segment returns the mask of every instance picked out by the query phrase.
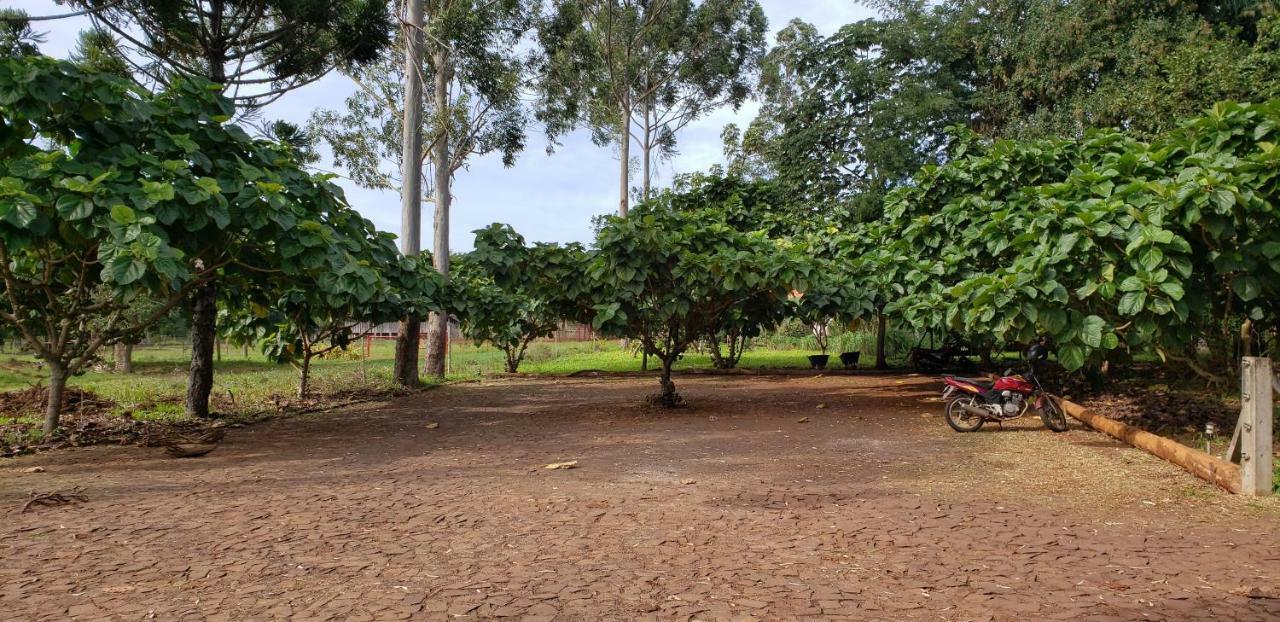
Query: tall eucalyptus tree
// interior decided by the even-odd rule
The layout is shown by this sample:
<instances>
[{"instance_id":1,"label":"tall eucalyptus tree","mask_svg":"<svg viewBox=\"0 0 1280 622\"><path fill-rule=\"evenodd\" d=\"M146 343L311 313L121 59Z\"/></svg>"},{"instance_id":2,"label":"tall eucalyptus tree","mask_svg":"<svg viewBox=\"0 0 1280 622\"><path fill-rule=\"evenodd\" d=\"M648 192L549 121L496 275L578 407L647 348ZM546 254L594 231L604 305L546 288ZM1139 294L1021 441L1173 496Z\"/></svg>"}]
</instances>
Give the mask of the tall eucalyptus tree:
<instances>
[{"instance_id":1,"label":"tall eucalyptus tree","mask_svg":"<svg viewBox=\"0 0 1280 622\"><path fill-rule=\"evenodd\" d=\"M641 197L650 197L653 157L674 154L677 131L722 105L739 106L751 93L752 77L764 52L767 21L757 0L554 0L555 11L542 24L538 33L548 53L540 70L542 96L541 115L558 131L582 123L591 130L594 141L600 146L616 144L619 151L619 214L625 215L629 207L631 142L637 142L641 150L642 170Z\"/></svg>"},{"instance_id":2,"label":"tall eucalyptus tree","mask_svg":"<svg viewBox=\"0 0 1280 622\"><path fill-rule=\"evenodd\" d=\"M311 126L332 148L336 164L347 170L358 184L369 188L402 189L403 236L417 236L421 199L413 187L426 177L430 198L435 207L433 262L438 272L447 279L450 268L449 238L452 176L474 156L498 152L508 167L525 145L527 114L521 98L533 52L516 50L533 23L533 3L526 0L423 0L420 30L411 27L399 38L406 50L412 42L417 52L397 59L387 58L348 73L360 88L346 100L344 111L322 110L313 116ZM443 377L447 335L447 316L435 313L428 321L425 373ZM416 332L409 317L397 346L397 379L407 385L417 381L416 368L409 362L417 353ZM419 79L423 85L421 112L415 122L409 90ZM423 149L409 148L418 140Z\"/></svg>"}]
</instances>

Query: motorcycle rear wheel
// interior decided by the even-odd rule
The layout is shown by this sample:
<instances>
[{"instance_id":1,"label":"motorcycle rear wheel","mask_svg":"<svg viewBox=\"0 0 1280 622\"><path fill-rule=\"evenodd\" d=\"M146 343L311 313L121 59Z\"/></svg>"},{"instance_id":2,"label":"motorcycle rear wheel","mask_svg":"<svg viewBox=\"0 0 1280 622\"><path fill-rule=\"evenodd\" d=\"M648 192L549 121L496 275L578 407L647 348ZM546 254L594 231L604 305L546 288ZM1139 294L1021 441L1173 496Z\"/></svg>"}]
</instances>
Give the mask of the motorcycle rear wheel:
<instances>
[{"instance_id":1,"label":"motorcycle rear wheel","mask_svg":"<svg viewBox=\"0 0 1280 622\"><path fill-rule=\"evenodd\" d=\"M957 432L974 432L980 429L985 422L985 418L972 415L962 408L962 405L977 406L977 401L972 397L961 397L947 401L945 416L948 425Z\"/></svg>"},{"instance_id":2,"label":"motorcycle rear wheel","mask_svg":"<svg viewBox=\"0 0 1280 622\"><path fill-rule=\"evenodd\" d=\"M1069 426L1064 412L1060 406L1052 399L1046 397L1044 406L1040 410L1040 416L1046 427L1053 431L1058 433L1066 431Z\"/></svg>"}]
</instances>

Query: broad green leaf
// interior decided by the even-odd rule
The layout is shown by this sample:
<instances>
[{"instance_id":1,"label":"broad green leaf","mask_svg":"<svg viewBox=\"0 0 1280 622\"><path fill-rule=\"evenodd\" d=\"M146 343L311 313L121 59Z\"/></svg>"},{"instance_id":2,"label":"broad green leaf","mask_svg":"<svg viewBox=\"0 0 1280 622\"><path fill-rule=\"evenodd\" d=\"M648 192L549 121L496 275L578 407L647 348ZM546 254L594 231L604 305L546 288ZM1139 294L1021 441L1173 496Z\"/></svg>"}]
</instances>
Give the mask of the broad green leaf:
<instances>
[{"instance_id":1,"label":"broad green leaf","mask_svg":"<svg viewBox=\"0 0 1280 622\"><path fill-rule=\"evenodd\" d=\"M1121 315L1130 316L1140 313L1145 307L1147 296L1146 292L1140 291L1136 292L1131 292L1127 293L1122 296L1118 305L1117 310Z\"/></svg>"},{"instance_id":2,"label":"broad green leaf","mask_svg":"<svg viewBox=\"0 0 1280 622\"><path fill-rule=\"evenodd\" d=\"M1085 353L1082 347L1077 345L1072 344L1063 347L1058 350L1057 357L1060 364L1069 372L1077 370L1084 366L1085 357Z\"/></svg>"},{"instance_id":3,"label":"broad green leaf","mask_svg":"<svg viewBox=\"0 0 1280 622\"><path fill-rule=\"evenodd\" d=\"M1157 285L1159 289L1173 300L1181 300L1185 294L1183 287L1180 283L1173 281L1165 281Z\"/></svg>"},{"instance_id":4,"label":"broad green leaf","mask_svg":"<svg viewBox=\"0 0 1280 622\"><path fill-rule=\"evenodd\" d=\"M1243 301L1251 301L1261 295L1262 287L1261 282L1255 276L1247 275L1235 279L1232 283L1232 288Z\"/></svg>"},{"instance_id":5,"label":"broad green leaf","mask_svg":"<svg viewBox=\"0 0 1280 622\"><path fill-rule=\"evenodd\" d=\"M138 221L135 212L128 206L122 204L118 204L111 207L110 214L112 220L121 225L128 225L133 224Z\"/></svg>"},{"instance_id":6,"label":"broad green leaf","mask_svg":"<svg viewBox=\"0 0 1280 622\"><path fill-rule=\"evenodd\" d=\"M1081 325L1080 334L1080 338L1083 343L1093 348L1097 348L1101 347L1102 339L1102 333L1106 323L1104 319L1095 315L1090 315L1085 317Z\"/></svg>"},{"instance_id":7,"label":"broad green leaf","mask_svg":"<svg viewBox=\"0 0 1280 622\"><path fill-rule=\"evenodd\" d=\"M68 220L80 220L88 217L92 214L94 206L92 198L71 194L66 194L59 197L56 203L56 208L61 216Z\"/></svg>"}]
</instances>

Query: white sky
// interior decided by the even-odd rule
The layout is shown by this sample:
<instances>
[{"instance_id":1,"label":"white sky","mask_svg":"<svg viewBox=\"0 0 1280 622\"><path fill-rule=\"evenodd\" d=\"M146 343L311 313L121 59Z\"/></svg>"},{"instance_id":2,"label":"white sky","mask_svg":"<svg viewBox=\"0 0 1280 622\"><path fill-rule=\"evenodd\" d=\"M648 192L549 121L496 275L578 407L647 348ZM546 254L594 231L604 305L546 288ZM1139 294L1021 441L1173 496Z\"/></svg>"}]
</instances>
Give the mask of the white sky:
<instances>
[{"instance_id":1,"label":"white sky","mask_svg":"<svg viewBox=\"0 0 1280 622\"><path fill-rule=\"evenodd\" d=\"M551 156L545 153L546 142L540 128L530 127L528 145L512 169L504 168L498 155L473 158L469 167L457 172L453 188L450 241L453 251L466 251L472 247L473 231L494 222L509 223L529 241L561 242L590 240L590 217L617 210L618 161L613 149L596 147L585 130L561 138L561 144ZM722 160L720 133L725 124L735 122L744 127L755 115L758 105L749 101L738 112L723 107L686 127L677 137L679 153L670 161L657 164L655 187L663 187L675 173L702 170ZM873 10L853 0L760 0L774 33L795 17L815 24L821 34L831 34L844 24L873 16ZM354 87L344 76L336 73L288 94L266 108L264 117L284 119L303 126L313 110L324 108L340 109ZM395 192L365 190L342 178L349 202L382 230L400 233L399 198ZM34 28L45 35L42 52L55 57L65 57L74 46L78 32L89 25L87 17L35 22ZM70 9L48 0L0 0L0 6L22 9L32 16L67 13ZM421 240L428 249L432 241L430 205L424 208ZM319 165L327 169L333 166L327 153ZM640 185L633 173L632 186Z\"/></svg>"}]
</instances>

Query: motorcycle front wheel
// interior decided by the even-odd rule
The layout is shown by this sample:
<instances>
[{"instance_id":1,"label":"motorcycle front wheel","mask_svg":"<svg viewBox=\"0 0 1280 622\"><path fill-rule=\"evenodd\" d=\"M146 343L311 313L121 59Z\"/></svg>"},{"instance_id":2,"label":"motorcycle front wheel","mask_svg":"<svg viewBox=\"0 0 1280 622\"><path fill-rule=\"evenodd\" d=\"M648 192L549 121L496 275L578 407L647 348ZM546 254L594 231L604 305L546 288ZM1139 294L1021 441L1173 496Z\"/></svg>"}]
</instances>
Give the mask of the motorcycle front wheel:
<instances>
[{"instance_id":1,"label":"motorcycle front wheel","mask_svg":"<svg viewBox=\"0 0 1280 622\"><path fill-rule=\"evenodd\" d=\"M1066 416L1061 407L1052 399L1046 397L1044 406L1040 410L1040 417L1045 424L1051 431L1058 432L1065 432L1068 428L1068 424Z\"/></svg>"},{"instance_id":2,"label":"motorcycle front wheel","mask_svg":"<svg viewBox=\"0 0 1280 622\"><path fill-rule=\"evenodd\" d=\"M976 400L972 397L961 397L947 401L945 416L948 425L958 432L973 432L979 430L985 422L985 418L972 415L964 409L962 405L977 406Z\"/></svg>"}]
</instances>

